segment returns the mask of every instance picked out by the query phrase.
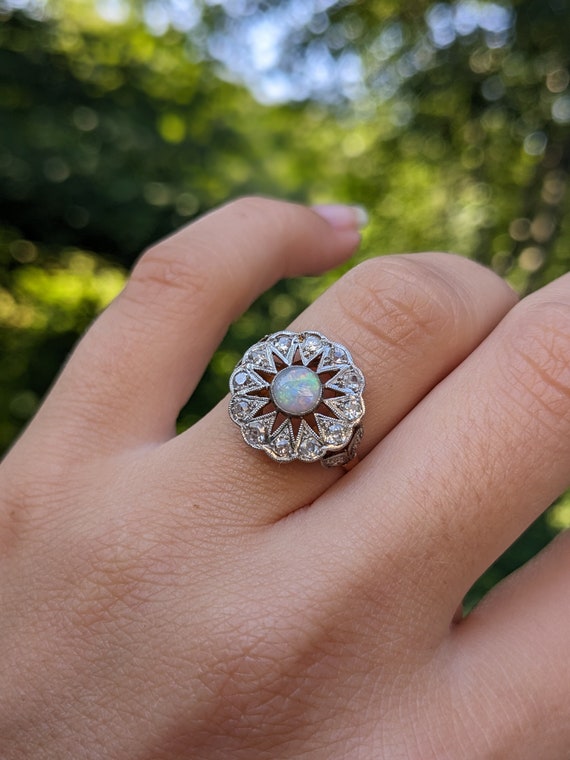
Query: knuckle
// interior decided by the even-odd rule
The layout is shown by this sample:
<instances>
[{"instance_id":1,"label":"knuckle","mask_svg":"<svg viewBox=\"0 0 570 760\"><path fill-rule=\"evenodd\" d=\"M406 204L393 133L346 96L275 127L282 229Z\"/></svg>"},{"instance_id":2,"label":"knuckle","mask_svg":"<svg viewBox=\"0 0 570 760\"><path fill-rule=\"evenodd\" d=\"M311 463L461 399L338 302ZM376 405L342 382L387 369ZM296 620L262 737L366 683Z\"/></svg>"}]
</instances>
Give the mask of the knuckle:
<instances>
[{"instance_id":1,"label":"knuckle","mask_svg":"<svg viewBox=\"0 0 570 760\"><path fill-rule=\"evenodd\" d=\"M507 347L508 352L506 365L508 369L507 385L511 392L518 395L522 392L525 397L531 399L534 408L538 404L541 410L548 410L558 419L570 419L570 303L540 301L533 304L519 321Z\"/></svg>"},{"instance_id":2,"label":"knuckle","mask_svg":"<svg viewBox=\"0 0 570 760\"><path fill-rule=\"evenodd\" d=\"M245 227L257 227L261 233L265 228L270 229L273 222L279 222L280 217L279 210L283 209L286 204L261 197L251 196L244 196L228 202L219 212L223 214L235 222L234 226L239 235L239 230Z\"/></svg>"},{"instance_id":3,"label":"knuckle","mask_svg":"<svg viewBox=\"0 0 570 760\"><path fill-rule=\"evenodd\" d=\"M303 207L290 203L260 196L249 195L251 196L243 196L229 202L224 208L229 211L232 215L248 220L258 220L265 222L269 220L272 222L281 218L288 218L291 213L299 213Z\"/></svg>"},{"instance_id":4,"label":"knuckle","mask_svg":"<svg viewBox=\"0 0 570 760\"><path fill-rule=\"evenodd\" d=\"M162 310L166 306L176 309L183 303L186 307L193 302L201 304L211 288L212 275L207 265L209 258L205 243L193 240L188 252L182 252L174 247L174 243L162 243L148 250L137 263L121 296L122 300L131 303L138 307L151 307L159 302Z\"/></svg>"},{"instance_id":5,"label":"knuckle","mask_svg":"<svg viewBox=\"0 0 570 760\"><path fill-rule=\"evenodd\" d=\"M120 298L122 308L135 308L135 316L139 316L140 308L146 308L152 320L152 304L160 304L160 319L171 311L173 316L201 314L204 306L222 289L226 297L222 305L231 317L240 301L240 288L235 286L244 282L244 273L252 269L251 248L275 247L275 240L287 239L293 241L300 231L299 221L302 208L293 204L252 196L246 196L233 201L168 239L157 244L145 252L135 267Z\"/></svg>"},{"instance_id":6,"label":"knuckle","mask_svg":"<svg viewBox=\"0 0 570 760\"><path fill-rule=\"evenodd\" d=\"M373 337L375 342L401 350L405 353L417 350L418 346L440 340L443 334L449 339L455 335L470 302L464 291L456 282L454 287L438 268L416 258L399 256L365 261L349 272L338 285L337 296L339 309L347 320L365 333L361 340Z\"/></svg>"},{"instance_id":7,"label":"knuckle","mask_svg":"<svg viewBox=\"0 0 570 760\"><path fill-rule=\"evenodd\" d=\"M251 195L249 196L243 196L229 202L225 207L229 211L237 216L248 217L260 215L263 216L278 206L283 205L277 201L257 196Z\"/></svg>"},{"instance_id":8,"label":"knuckle","mask_svg":"<svg viewBox=\"0 0 570 760\"><path fill-rule=\"evenodd\" d=\"M300 219L307 211L302 207L295 204L257 196L245 196L229 202L223 210L240 223L235 225L236 235L244 235L246 228L250 233L254 232L261 245L271 245L275 239L290 239L298 228Z\"/></svg>"}]
</instances>

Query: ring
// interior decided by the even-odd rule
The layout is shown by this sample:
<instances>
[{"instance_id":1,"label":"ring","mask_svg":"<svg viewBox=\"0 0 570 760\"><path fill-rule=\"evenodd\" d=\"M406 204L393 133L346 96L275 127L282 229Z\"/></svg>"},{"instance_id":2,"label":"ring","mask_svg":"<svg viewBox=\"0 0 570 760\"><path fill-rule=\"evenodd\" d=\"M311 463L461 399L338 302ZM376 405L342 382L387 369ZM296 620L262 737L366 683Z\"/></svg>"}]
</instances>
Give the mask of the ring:
<instances>
[{"instance_id":1,"label":"ring","mask_svg":"<svg viewBox=\"0 0 570 760\"><path fill-rule=\"evenodd\" d=\"M356 457L356 450L363 435L362 419L366 410L362 396L366 380L346 347L315 331L294 332L282 331L265 337L248 349L233 371L229 382L231 394L229 409L230 418L240 427L245 442L255 449L263 450L271 459L280 462L299 460L305 462L321 461L324 466L345 466Z\"/></svg>"}]
</instances>

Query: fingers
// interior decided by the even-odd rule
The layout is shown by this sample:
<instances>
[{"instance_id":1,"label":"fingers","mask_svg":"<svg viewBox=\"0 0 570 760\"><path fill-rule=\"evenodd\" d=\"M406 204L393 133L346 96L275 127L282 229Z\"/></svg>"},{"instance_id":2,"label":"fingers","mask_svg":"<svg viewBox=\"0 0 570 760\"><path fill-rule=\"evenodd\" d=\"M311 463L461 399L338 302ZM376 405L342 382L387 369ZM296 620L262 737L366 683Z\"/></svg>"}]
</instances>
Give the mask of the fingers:
<instances>
[{"instance_id":1,"label":"fingers","mask_svg":"<svg viewBox=\"0 0 570 760\"><path fill-rule=\"evenodd\" d=\"M567 275L513 308L486 341L430 393L362 465L359 479L341 481L320 507L334 526L351 523L362 561L376 551L378 563L386 546L393 555L405 557L405 570L413 595L435 594L443 618L450 621L458 602L474 581L570 483L570 279Z\"/></svg>"},{"instance_id":2,"label":"fingers","mask_svg":"<svg viewBox=\"0 0 570 760\"><path fill-rule=\"evenodd\" d=\"M454 685L458 704L464 705L471 719L469 739L475 749L483 739L487 746L497 749L493 757L516 757L522 760L556 760L566 756L570 745L570 705L568 701L568 686L570 682L570 596L568 583L570 578L570 532L560 536L539 555L493 590L466 620L454 631ZM489 755L473 751L473 757ZM481 736L481 725L486 727L485 736Z\"/></svg>"},{"instance_id":3,"label":"fingers","mask_svg":"<svg viewBox=\"0 0 570 760\"><path fill-rule=\"evenodd\" d=\"M176 416L194 388L229 324L261 293L282 277L323 272L347 258L358 246L357 214L346 207L331 217L336 226L306 207L258 198L248 198L230 204L152 247L138 262L123 293L109 307L81 342L42 413L44 420L49 417L63 436L69 437L69 426L80 426L85 439L96 433L98 448L111 442L159 440L172 434Z\"/></svg>"},{"instance_id":4,"label":"fingers","mask_svg":"<svg viewBox=\"0 0 570 760\"><path fill-rule=\"evenodd\" d=\"M363 456L374 447L446 373L450 371L483 339L515 301L514 295L496 275L466 259L442 254L424 254L405 257L388 257L366 262L347 274L295 321L293 330L317 329L346 345L366 377L366 431L361 450ZM223 467L225 480L216 482L212 508L225 514L235 512L239 520L265 523L273 521L313 501L342 473L303 463L280 465L246 446L238 430L228 419L227 400L180 438L168 442L157 455L161 460L160 470L169 474L164 478L186 494L197 478L211 479L211 467ZM189 461L196 463L191 471L186 466Z\"/></svg>"}]
</instances>

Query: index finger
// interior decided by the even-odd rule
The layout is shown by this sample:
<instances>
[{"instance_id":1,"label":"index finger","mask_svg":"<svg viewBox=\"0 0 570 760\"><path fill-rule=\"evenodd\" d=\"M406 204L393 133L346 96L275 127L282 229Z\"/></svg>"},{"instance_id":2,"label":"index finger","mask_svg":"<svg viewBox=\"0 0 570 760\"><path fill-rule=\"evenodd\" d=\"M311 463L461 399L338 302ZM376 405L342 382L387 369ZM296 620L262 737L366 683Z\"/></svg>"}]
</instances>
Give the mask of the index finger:
<instances>
[{"instance_id":1,"label":"index finger","mask_svg":"<svg viewBox=\"0 0 570 760\"><path fill-rule=\"evenodd\" d=\"M345 224L336 229L318 213L299 205L260 198L245 198L219 209L149 249L138 262L125 289L93 325L76 350L39 416L50 426L53 436L68 440L70 430L79 430L85 447L95 435L97 449L164 439L173 434L177 414L192 392L229 325L262 292L282 277L319 273L342 262L359 244L356 209L351 223L350 208L344 206Z\"/></svg>"}]
</instances>

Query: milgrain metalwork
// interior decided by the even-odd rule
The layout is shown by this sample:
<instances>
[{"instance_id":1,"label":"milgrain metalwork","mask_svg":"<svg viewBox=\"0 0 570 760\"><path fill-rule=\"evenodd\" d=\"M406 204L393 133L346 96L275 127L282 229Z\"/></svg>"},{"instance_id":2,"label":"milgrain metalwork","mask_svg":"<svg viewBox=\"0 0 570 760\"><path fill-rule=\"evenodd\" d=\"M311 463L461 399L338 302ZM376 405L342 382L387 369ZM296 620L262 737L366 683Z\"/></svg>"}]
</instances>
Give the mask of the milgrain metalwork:
<instances>
[{"instance_id":1,"label":"milgrain metalwork","mask_svg":"<svg viewBox=\"0 0 570 760\"><path fill-rule=\"evenodd\" d=\"M298 460L306 462L320 461L324 466L345 466L355 458L357 447L363 435L362 421L365 410L363 395L365 380L346 347L315 331L292 332L283 331L266 336L249 348L234 370L229 381L231 396L229 408L230 417L239 427L246 443L256 449L262 450L272 459L279 462ZM291 367L301 367L304 371L287 370Z\"/></svg>"}]
</instances>

